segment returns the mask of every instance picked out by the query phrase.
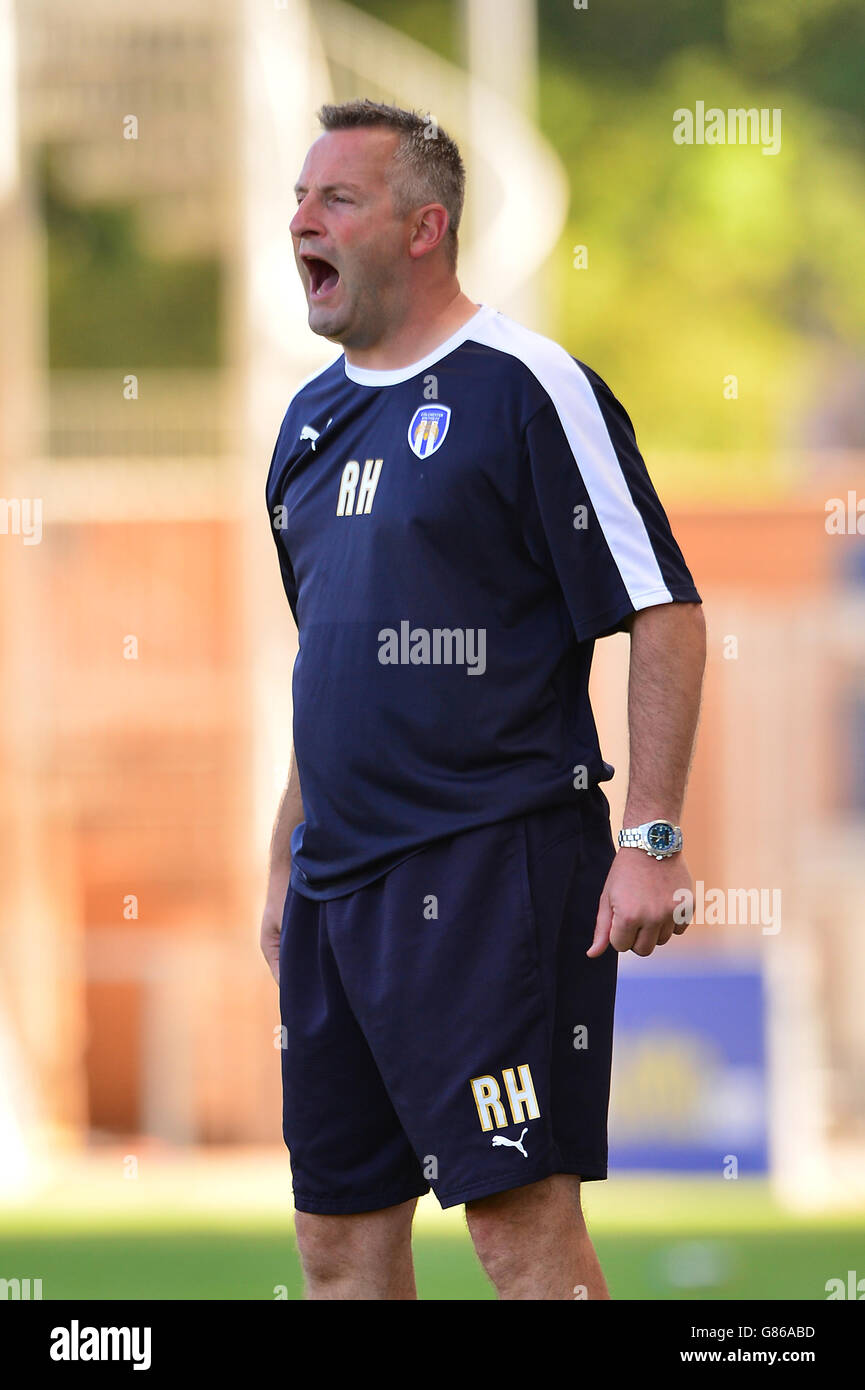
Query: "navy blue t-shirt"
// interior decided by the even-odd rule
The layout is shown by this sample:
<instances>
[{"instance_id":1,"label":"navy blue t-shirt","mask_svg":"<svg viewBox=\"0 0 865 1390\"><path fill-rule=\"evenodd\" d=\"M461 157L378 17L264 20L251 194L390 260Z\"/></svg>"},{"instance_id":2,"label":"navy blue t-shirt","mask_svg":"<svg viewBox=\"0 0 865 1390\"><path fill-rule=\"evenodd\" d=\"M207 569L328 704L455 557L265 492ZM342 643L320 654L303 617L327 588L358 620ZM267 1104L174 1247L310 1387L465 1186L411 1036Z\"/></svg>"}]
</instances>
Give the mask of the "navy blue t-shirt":
<instances>
[{"instance_id":1,"label":"navy blue t-shirt","mask_svg":"<svg viewBox=\"0 0 865 1390\"><path fill-rule=\"evenodd\" d=\"M618 629L638 609L671 601L701 601L642 461L628 416L602 380L558 345L484 305L458 332L422 361L392 372L357 368L341 357L301 386L288 406L274 451L265 492L285 590L300 636L292 683L294 746L305 819L292 836L292 887L316 900L340 896L373 880L437 837L568 801L614 772L603 760L587 692L594 639Z\"/></svg>"}]
</instances>

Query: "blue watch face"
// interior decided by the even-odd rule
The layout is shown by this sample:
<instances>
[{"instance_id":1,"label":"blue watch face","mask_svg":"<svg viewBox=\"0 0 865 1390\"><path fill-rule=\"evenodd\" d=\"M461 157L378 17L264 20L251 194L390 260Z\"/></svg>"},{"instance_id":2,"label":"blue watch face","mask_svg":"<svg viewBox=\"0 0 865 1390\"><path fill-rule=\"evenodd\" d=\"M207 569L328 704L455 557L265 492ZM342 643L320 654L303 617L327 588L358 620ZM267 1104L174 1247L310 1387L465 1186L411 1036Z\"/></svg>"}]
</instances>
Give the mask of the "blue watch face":
<instances>
[{"instance_id":1,"label":"blue watch face","mask_svg":"<svg viewBox=\"0 0 865 1390\"><path fill-rule=\"evenodd\" d=\"M662 822L656 822L651 825L647 832L647 840L652 852L659 853L671 849L675 842L675 832L669 824Z\"/></svg>"}]
</instances>

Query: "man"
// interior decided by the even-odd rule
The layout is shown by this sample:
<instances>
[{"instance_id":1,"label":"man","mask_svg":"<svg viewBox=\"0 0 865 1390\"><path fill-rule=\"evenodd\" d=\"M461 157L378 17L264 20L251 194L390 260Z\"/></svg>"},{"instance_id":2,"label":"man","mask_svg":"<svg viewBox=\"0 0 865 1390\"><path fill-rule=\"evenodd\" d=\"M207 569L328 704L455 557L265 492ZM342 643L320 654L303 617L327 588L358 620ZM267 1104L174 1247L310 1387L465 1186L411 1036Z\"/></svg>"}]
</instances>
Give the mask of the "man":
<instances>
[{"instance_id":1,"label":"man","mask_svg":"<svg viewBox=\"0 0 865 1390\"><path fill-rule=\"evenodd\" d=\"M284 587L300 633L293 679L295 758L274 831L261 945L280 988L285 1141L291 1154L298 1244L310 1299L415 1299L410 1239L416 1198L432 1187L443 1207L464 1203L473 1244L501 1299L610 1297L580 1210L580 1182L606 1178L607 1122L617 951L648 955L674 934L674 892L693 886L681 853L678 826L698 713L705 643L699 597L645 470L628 417L600 378L554 343L467 299L455 276L464 171L455 143L411 113L362 101L321 110L322 133L306 155L290 230L313 331L343 346L343 355L297 390L282 423L265 489ZM631 760L624 847L614 851L602 782L614 773L601 757L587 691L594 639L624 628L631 632L629 707Z\"/></svg>"}]
</instances>

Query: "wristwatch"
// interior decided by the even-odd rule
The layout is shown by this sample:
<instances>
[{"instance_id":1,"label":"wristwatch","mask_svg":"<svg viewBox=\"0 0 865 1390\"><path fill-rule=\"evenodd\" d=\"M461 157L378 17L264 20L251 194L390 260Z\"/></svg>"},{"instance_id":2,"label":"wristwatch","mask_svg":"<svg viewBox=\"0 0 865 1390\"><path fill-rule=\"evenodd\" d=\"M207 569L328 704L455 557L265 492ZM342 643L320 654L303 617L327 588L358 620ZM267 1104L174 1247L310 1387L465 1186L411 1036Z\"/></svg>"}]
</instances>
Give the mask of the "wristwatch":
<instances>
[{"instance_id":1,"label":"wristwatch","mask_svg":"<svg viewBox=\"0 0 865 1390\"><path fill-rule=\"evenodd\" d=\"M640 848L658 860L670 857L682 850L683 842L681 828L666 820L655 820L643 824L637 827L619 830L618 839L618 847L627 847Z\"/></svg>"}]
</instances>

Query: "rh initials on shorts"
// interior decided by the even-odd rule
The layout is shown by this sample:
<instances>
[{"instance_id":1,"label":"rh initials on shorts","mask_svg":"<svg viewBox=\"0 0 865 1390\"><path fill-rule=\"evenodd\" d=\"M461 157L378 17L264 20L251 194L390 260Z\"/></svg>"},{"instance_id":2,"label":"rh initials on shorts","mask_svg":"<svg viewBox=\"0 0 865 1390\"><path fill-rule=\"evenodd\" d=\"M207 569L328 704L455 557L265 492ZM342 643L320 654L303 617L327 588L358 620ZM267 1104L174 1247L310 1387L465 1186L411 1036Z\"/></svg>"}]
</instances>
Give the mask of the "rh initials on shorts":
<instances>
[{"instance_id":1,"label":"rh initials on shorts","mask_svg":"<svg viewBox=\"0 0 865 1390\"><path fill-rule=\"evenodd\" d=\"M485 1075L473 1078L470 1083L481 1127L484 1132L522 1122L525 1118L536 1119L540 1114L529 1065L523 1064L518 1067L520 1087L518 1087L513 1067L502 1070L502 1077L511 1113L512 1120L508 1120L501 1096L501 1090L495 1075Z\"/></svg>"}]
</instances>

